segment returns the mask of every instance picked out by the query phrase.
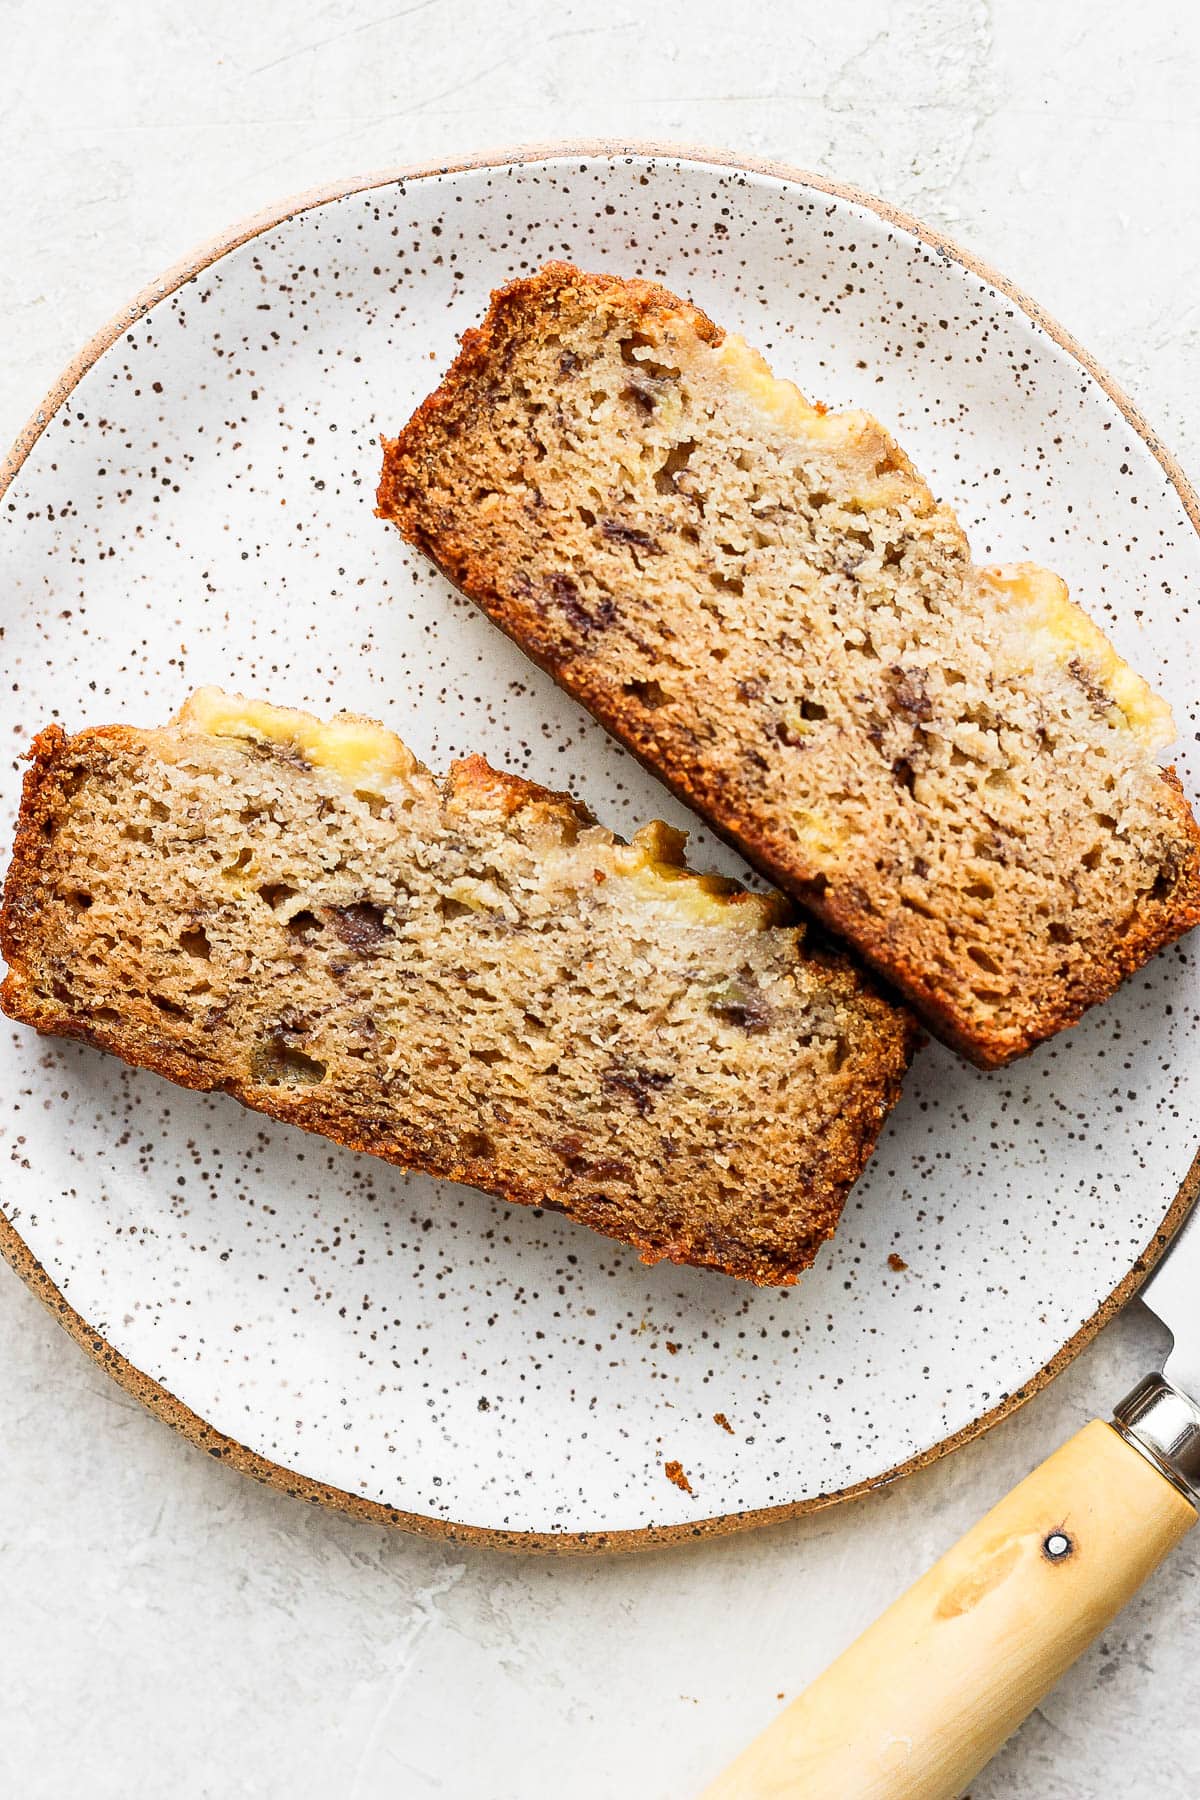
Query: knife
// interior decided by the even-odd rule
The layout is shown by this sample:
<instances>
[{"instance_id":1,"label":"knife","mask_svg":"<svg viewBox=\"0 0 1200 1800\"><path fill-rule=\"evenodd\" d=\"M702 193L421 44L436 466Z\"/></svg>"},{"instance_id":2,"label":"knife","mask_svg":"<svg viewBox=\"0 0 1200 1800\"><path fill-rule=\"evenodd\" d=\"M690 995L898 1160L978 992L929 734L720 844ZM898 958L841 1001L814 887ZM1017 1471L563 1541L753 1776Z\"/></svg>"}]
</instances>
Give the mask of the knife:
<instances>
[{"instance_id":1,"label":"knife","mask_svg":"<svg viewBox=\"0 0 1200 1800\"><path fill-rule=\"evenodd\" d=\"M1196 1522L1200 1498L1200 1357L1200 1208L1194 1206L1169 1253L1141 1290L1141 1297L1170 1331L1173 1342L1161 1372L1147 1374L1115 1408L1111 1422L1094 1419L1021 1482L847 1649L707 1790L707 1800L953 1800Z\"/></svg>"}]
</instances>

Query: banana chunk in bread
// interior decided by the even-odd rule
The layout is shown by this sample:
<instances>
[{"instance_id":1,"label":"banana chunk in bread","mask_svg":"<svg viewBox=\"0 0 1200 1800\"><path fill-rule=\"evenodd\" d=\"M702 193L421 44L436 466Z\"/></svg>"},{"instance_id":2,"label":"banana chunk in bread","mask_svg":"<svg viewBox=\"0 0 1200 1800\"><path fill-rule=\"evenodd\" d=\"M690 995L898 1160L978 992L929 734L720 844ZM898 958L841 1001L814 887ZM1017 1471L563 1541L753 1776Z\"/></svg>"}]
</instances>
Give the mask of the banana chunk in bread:
<instances>
[{"instance_id":1,"label":"banana chunk in bread","mask_svg":"<svg viewBox=\"0 0 1200 1800\"><path fill-rule=\"evenodd\" d=\"M8 975L0 996L5 1012L44 1031L83 1039L192 1088L226 1090L251 1107L404 1166L466 1182L515 1202L554 1207L656 1259L704 1264L764 1284L792 1282L829 1235L897 1094L917 1029L909 1014L878 995L840 955L805 951L803 927L786 921L786 903L684 868L681 834L652 823L625 845L574 802L469 758L439 781L383 726L345 714L328 721L204 689L163 729L45 730L34 744L0 924Z\"/></svg>"},{"instance_id":2,"label":"banana chunk in bread","mask_svg":"<svg viewBox=\"0 0 1200 1800\"><path fill-rule=\"evenodd\" d=\"M961 528L873 417L815 407L740 340L664 289L554 264L497 292L482 328L468 333L450 373L386 450L378 507L541 665L764 872L849 941L920 1010L935 1032L983 1067L1002 1064L1075 1020L1156 950L1200 920L1200 835L1175 776L1157 758L1175 734L1168 709L1115 652L1056 576L1038 567L975 568Z\"/></svg>"}]
</instances>

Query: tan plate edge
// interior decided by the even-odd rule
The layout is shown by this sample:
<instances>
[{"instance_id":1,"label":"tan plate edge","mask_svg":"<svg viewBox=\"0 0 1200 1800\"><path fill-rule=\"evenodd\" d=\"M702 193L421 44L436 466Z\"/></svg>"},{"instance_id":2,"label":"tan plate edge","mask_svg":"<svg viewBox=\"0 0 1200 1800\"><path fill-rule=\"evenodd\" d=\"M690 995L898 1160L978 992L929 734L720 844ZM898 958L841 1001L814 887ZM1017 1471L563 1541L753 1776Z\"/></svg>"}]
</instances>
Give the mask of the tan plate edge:
<instances>
[{"instance_id":1,"label":"tan plate edge","mask_svg":"<svg viewBox=\"0 0 1200 1800\"><path fill-rule=\"evenodd\" d=\"M310 1503L446 1541L520 1552L588 1553L642 1550L711 1538L804 1516L841 1501L858 1498L929 1465L987 1431L1051 1382L1133 1296L1165 1252L1200 1193L1200 1150L1163 1219L1130 1271L1082 1326L1028 1382L959 1431L878 1477L805 1500L674 1525L605 1532L520 1532L451 1522L408 1512L299 1475L218 1431L159 1383L132 1364L77 1313L5 1215L0 1211L0 1253L88 1355L148 1410L208 1454L262 1483ZM780 163L687 144L601 139L560 141L482 152L449 162L398 167L314 188L275 204L217 235L177 262L96 333L58 378L0 465L1 498L33 446L83 376L119 336L155 305L226 254L302 212L378 187L471 170L534 163L562 157L664 158L759 174L813 189L864 208L967 269L1009 299L1090 374L1109 395L1158 461L1199 535L1200 500L1177 462L1117 383L1048 313L996 270L899 209L859 189Z\"/></svg>"}]
</instances>

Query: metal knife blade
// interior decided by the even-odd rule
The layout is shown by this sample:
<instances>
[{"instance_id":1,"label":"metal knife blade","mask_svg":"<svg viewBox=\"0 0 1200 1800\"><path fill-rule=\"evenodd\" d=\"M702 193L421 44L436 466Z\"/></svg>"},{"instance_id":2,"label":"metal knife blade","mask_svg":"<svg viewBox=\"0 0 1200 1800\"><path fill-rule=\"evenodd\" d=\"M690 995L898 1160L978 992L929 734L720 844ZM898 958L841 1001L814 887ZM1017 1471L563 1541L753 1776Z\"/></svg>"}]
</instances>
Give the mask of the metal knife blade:
<instances>
[{"instance_id":1,"label":"metal knife blade","mask_svg":"<svg viewBox=\"0 0 1200 1800\"><path fill-rule=\"evenodd\" d=\"M1194 1400L1200 1401L1200 1208L1194 1195L1200 1186L1200 1160L1199 1156L1185 1183L1193 1189L1193 1205L1168 1252L1140 1290L1140 1297L1171 1333L1173 1342L1162 1371L1170 1382Z\"/></svg>"},{"instance_id":2,"label":"metal knife blade","mask_svg":"<svg viewBox=\"0 0 1200 1800\"><path fill-rule=\"evenodd\" d=\"M1200 1185L1200 1156L1196 1157L1181 1193L1191 1199L1188 1214L1168 1251L1141 1290L1141 1297L1170 1332L1172 1341L1161 1372L1147 1375L1114 1407L1111 1424L1200 1510L1200 1208L1196 1203Z\"/></svg>"},{"instance_id":3,"label":"metal knife blade","mask_svg":"<svg viewBox=\"0 0 1200 1800\"><path fill-rule=\"evenodd\" d=\"M1193 1204L1168 1251L1138 1295L1169 1330L1171 1344L1162 1373L1193 1400L1200 1400L1200 1205L1195 1202L1200 1189L1200 1160L1197 1156L1184 1184L1193 1194Z\"/></svg>"}]
</instances>

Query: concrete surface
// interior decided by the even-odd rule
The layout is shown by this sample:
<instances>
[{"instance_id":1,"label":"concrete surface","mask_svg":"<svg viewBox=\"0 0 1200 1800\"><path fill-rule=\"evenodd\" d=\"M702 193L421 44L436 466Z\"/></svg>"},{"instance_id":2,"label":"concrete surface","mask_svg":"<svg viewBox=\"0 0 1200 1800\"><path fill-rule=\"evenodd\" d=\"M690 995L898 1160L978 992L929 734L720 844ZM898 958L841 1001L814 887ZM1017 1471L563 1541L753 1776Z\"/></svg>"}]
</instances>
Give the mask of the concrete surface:
<instances>
[{"instance_id":1,"label":"concrete surface","mask_svg":"<svg viewBox=\"0 0 1200 1800\"><path fill-rule=\"evenodd\" d=\"M1196 225L1200 17L1186 0L1156 0L1132 12L1111 1L860 0L856 7L590 4L585 0L417 0L389 11L356 0L114 4L99 12L55 0L2 0L0 73L0 435L10 438L69 356L103 319L193 242L273 198L340 174L517 140L602 133L725 144L822 170L885 195L950 232L1037 295L1130 390L1187 466L1200 467L1200 236ZM995 1497L1140 1372L1157 1334L1136 1306L1046 1394L979 1444L887 1493L800 1524L702 1549L591 1563L517 1560L432 1545L311 1511L219 1469L146 1416L78 1352L13 1277L0 1276L0 1573L3 1686L0 1792L31 1800L85 1788L91 1797L446 1796L450 1800L683 1800ZM975 1800L1185 1795L1200 1754L1193 1676L1200 1650L1199 1533L1055 1691L971 1791Z\"/></svg>"}]
</instances>

